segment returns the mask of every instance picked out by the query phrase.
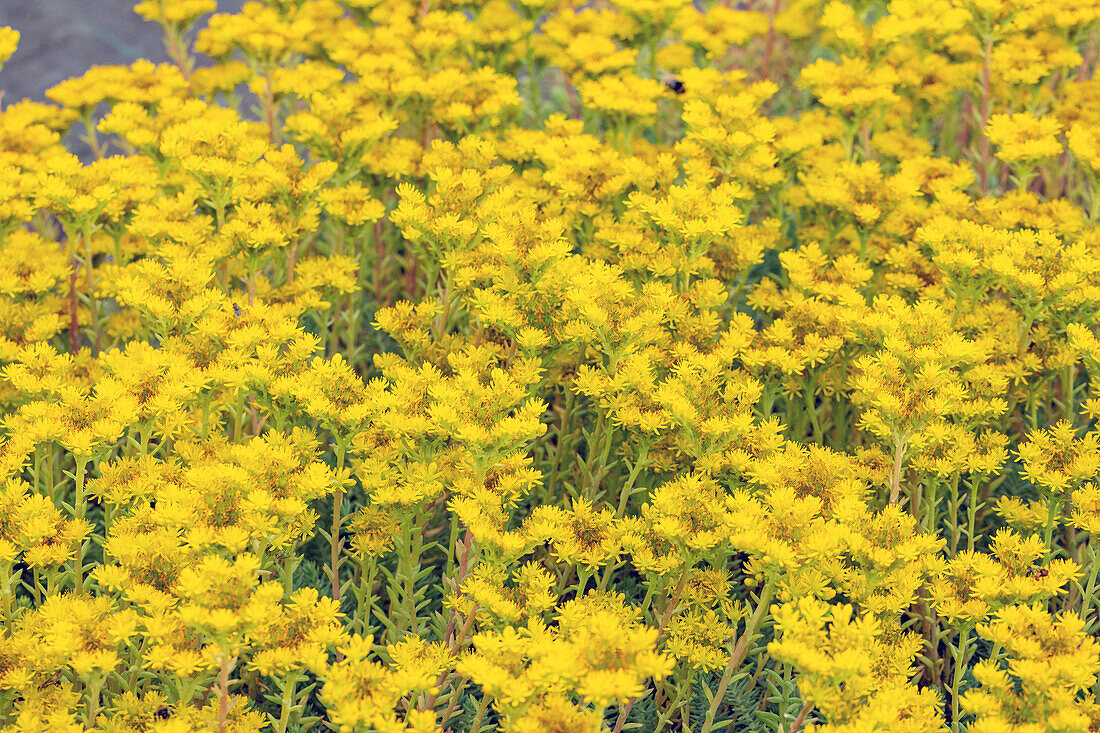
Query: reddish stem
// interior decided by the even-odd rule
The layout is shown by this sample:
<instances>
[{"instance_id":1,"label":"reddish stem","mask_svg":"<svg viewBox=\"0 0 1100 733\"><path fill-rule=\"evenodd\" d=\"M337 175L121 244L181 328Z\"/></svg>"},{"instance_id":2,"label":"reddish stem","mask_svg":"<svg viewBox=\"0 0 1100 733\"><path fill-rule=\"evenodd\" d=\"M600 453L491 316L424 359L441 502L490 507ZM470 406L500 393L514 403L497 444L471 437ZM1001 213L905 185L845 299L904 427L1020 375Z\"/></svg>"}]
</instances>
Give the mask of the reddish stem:
<instances>
[{"instance_id":1,"label":"reddish stem","mask_svg":"<svg viewBox=\"0 0 1100 733\"><path fill-rule=\"evenodd\" d=\"M983 52L983 67L981 77L981 97L980 112L979 171L980 193L985 196L988 192L989 176L990 142L985 130L991 115L991 70L992 36L987 35Z\"/></svg>"},{"instance_id":2,"label":"reddish stem","mask_svg":"<svg viewBox=\"0 0 1100 733\"><path fill-rule=\"evenodd\" d=\"M771 79L771 61L776 43L777 39L777 34L775 28L775 18L779 11L781 0L774 0L768 12L768 21L769 25L763 54L761 64L761 71L760 78L765 79Z\"/></svg>"}]
</instances>

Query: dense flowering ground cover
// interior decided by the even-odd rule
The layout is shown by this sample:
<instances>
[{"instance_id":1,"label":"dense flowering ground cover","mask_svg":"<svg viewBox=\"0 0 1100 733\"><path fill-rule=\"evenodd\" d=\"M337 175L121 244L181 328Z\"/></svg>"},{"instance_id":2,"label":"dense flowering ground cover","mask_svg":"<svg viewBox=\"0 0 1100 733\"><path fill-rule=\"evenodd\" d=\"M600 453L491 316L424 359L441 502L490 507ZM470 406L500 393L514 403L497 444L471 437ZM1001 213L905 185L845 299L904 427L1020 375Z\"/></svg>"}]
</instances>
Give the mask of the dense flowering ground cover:
<instances>
[{"instance_id":1,"label":"dense flowering ground cover","mask_svg":"<svg viewBox=\"0 0 1100 733\"><path fill-rule=\"evenodd\" d=\"M135 10L162 27L172 64L95 68L50 90L51 105L5 99L0 121L0 717L3 731L693 731L1098 731L1100 591L1100 338L1100 85L1097 81L1098 0L803 0L692 4L684 0L557 1L272 0L214 16L215 0L142 0ZM1 30L0 59L11 55L19 33ZM65 149L75 135L86 139L86 160Z\"/></svg>"}]
</instances>

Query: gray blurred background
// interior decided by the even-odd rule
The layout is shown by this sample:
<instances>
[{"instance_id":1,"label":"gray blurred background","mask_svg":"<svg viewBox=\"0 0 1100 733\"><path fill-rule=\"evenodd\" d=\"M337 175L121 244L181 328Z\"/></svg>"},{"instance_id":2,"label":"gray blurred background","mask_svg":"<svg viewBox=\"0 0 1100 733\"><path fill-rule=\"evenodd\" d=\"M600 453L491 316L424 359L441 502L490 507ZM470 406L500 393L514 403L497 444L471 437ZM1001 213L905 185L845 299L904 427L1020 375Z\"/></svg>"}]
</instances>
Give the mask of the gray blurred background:
<instances>
[{"instance_id":1,"label":"gray blurred background","mask_svg":"<svg viewBox=\"0 0 1100 733\"><path fill-rule=\"evenodd\" d=\"M18 49L0 72L0 90L4 90L4 105L28 98L46 102L44 91L62 80L81 75L91 65L110 64L129 64L140 58L158 62L167 61L159 25L143 20L132 11L137 0L0 0L0 26L9 26L22 33ZM218 0L218 12L237 12L245 0Z\"/></svg>"}]
</instances>

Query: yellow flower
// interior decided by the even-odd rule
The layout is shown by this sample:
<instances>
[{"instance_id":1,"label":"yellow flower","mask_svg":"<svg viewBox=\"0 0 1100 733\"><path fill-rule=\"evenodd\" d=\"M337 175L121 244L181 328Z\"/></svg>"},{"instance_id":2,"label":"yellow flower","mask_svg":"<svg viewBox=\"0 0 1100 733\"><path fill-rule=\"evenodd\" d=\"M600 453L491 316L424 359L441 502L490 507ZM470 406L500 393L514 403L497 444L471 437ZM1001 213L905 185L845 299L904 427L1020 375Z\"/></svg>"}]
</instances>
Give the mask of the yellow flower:
<instances>
[{"instance_id":1,"label":"yellow flower","mask_svg":"<svg viewBox=\"0 0 1100 733\"><path fill-rule=\"evenodd\" d=\"M133 9L143 19L182 26L187 26L195 22L201 15L212 12L217 8L216 0L141 0Z\"/></svg>"},{"instance_id":2,"label":"yellow flower","mask_svg":"<svg viewBox=\"0 0 1100 733\"><path fill-rule=\"evenodd\" d=\"M108 674L123 664L122 648L138 631L137 615L131 610L116 608L111 599L103 597L95 598L80 597L73 595L57 595L48 599L33 613L26 614L20 621L21 631L31 636L35 641L39 657L36 664L43 668L71 667L75 675Z\"/></svg>"},{"instance_id":3,"label":"yellow flower","mask_svg":"<svg viewBox=\"0 0 1100 733\"><path fill-rule=\"evenodd\" d=\"M8 60L15 51L20 38L20 32L9 27L0 27L0 68L2 68L4 62Z\"/></svg>"},{"instance_id":4,"label":"yellow flower","mask_svg":"<svg viewBox=\"0 0 1100 733\"><path fill-rule=\"evenodd\" d=\"M1019 457L1024 466L1023 475L1038 486L1055 495L1068 494L1077 485L1094 477L1100 470L1100 434L1091 432L1079 439L1068 421L1061 421L1047 430L1038 430L1029 434L1027 442L1021 444L1018 450Z\"/></svg>"},{"instance_id":5,"label":"yellow flower","mask_svg":"<svg viewBox=\"0 0 1100 733\"><path fill-rule=\"evenodd\" d=\"M278 607L277 612L264 618L252 632L256 642L249 664L266 676L286 676L292 669L321 669L327 661L327 651L345 640L345 633L340 623L338 605L330 598L320 598L315 588L303 588L293 593L287 601Z\"/></svg>"},{"instance_id":6,"label":"yellow flower","mask_svg":"<svg viewBox=\"0 0 1100 733\"><path fill-rule=\"evenodd\" d=\"M614 515L609 509L597 510L590 502L580 498L575 501L569 511L547 506L539 507L532 514L527 530L531 535L548 539L555 556L567 563L580 563L592 570L618 558L620 546L613 530Z\"/></svg>"},{"instance_id":7,"label":"yellow flower","mask_svg":"<svg viewBox=\"0 0 1100 733\"><path fill-rule=\"evenodd\" d=\"M1057 138L1062 131L1062 125L1053 117L1036 117L1027 113L1018 114L999 114L991 116L985 131L992 143L998 147L997 157L1009 163L1018 163L1031 164L1060 155L1063 151L1062 144Z\"/></svg>"},{"instance_id":8,"label":"yellow flower","mask_svg":"<svg viewBox=\"0 0 1100 733\"><path fill-rule=\"evenodd\" d=\"M1085 633L1083 620L1072 613L1063 613L1057 618L1050 616L1042 604L1009 606L1003 609L995 620L978 626L979 634L1006 650L1008 658L1007 666L990 659L975 665L975 676L980 686L964 694L964 710L977 717L972 729L979 731L1018 730L1088 730L1090 723L1087 703L1078 702L1077 694L1092 687L1100 668L1097 661L1100 649L1095 639Z\"/></svg>"},{"instance_id":9,"label":"yellow flower","mask_svg":"<svg viewBox=\"0 0 1100 733\"><path fill-rule=\"evenodd\" d=\"M766 34L768 27L768 20L766 14L756 11L739 10L721 5L713 5L703 13L693 6L685 7L679 11L673 24L673 28L678 31L683 42L692 46L701 47L705 52L708 59L717 60L729 51L730 46L746 44L754 38Z\"/></svg>"},{"instance_id":10,"label":"yellow flower","mask_svg":"<svg viewBox=\"0 0 1100 733\"><path fill-rule=\"evenodd\" d=\"M776 607L773 611L777 630L776 640L769 644L770 654L791 664L799 671L800 687L809 702L825 714L831 725L840 730L864 713L865 707L878 707L882 702L875 699L877 692L899 687L910 675L910 665L922 642L913 633L901 634L878 623L871 616L853 617L851 606L830 606L810 597ZM932 717L927 710L925 716Z\"/></svg>"},{"instance_id":11,"label":"yellow flower","mask_svg":"<svg viewBox=\"0 0 1100 733\"><path fill-rule=\"evenodd\" d=\"M657 100L663 96L665 89L659 81L630 75L617 76L605 75L594 80L581 82L578 88L582 101L588 109L605 114L625 124L626 120L639 118L644 122L657 115Z\"/></svg>"},{"instance_id":12,"label":"yellow flower","mask_svg":"<svg viewBox=\"0 0 1100 733\"><path fill-rule=\"evenodd\" d=\"M896 71L886 66L872 66L862 59L845 56L838 62L820 59L802 69L799 83L814 93L825 107L834 109L844 114L860 117L867 115L873 110L896 102L898 98L893 89L899 80Z\"/></svg>"},{"instance_id":13,"label":"yellow flower","mask_svg":"<svg viewBox=\"0 0 1100 733\"><path fill-rule=\"evenodd\" d=\"M1078 123L1070 127L1067 137L1069 148L1073 155L1091 171L1094 176L1100 174L1100 126Z\"/></svg>"},{"instance_id":14,"label":"yellow flower","mask_svg":"<svg viewBox=\"0 0 1100 733\"><path fill-rule=\"evenodd\" d=\"M1044 542L1036 535L1022 536L1004 528L994 535L990 554L975 552L961 552L948 563L945 574L931 583L929 594L938 612L956 625L972 625L985 619L1010 604L1045 599L1058 595L1080 572L1078 565L1070 560L1056 559L1043 566L1038 564L1046 554Z\"/></svg>"}]
</instances>

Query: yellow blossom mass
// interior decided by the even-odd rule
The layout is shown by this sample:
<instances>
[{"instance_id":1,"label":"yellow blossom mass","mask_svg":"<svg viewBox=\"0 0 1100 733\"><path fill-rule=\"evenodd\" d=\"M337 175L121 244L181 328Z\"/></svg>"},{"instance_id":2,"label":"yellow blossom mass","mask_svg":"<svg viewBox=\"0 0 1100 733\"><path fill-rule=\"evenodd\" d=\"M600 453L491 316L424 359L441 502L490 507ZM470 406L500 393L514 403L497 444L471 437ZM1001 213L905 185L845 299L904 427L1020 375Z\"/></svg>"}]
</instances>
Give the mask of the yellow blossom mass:
<instances>
[{"instance_id":1,"label":"yellow blossom mass","mask_svg":"<svg viewBox=\"0 0 1100 733\"><path fill-rule=\"evenodd\" d=\"M165 40L160 58L90 68L31 101L0 94L0 732L653 733L739 731L1083 733L1100 729L1100 425L1100 85L1095 79L1100 0L603 0L253 0L221 9L214 0L135 0L134 12ZM31 29L0 28L0 66L24 74Z\"/></svg>"}]
</instances>

